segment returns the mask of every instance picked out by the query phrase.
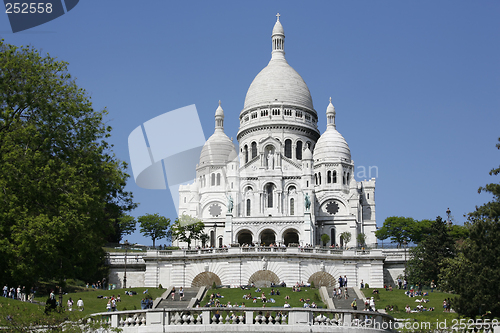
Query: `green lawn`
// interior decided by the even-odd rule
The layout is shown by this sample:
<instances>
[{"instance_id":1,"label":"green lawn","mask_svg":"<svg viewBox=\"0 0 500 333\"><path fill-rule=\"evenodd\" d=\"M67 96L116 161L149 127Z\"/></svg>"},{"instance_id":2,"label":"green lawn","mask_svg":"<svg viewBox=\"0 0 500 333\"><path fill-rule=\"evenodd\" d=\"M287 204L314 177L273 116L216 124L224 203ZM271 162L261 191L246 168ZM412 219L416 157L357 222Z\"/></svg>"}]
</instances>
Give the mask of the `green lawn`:
<instances>
[{"instance_id":1,"label":"green lawn","mask_svg":"<svg viewBox=\"0 0 500 333\"><path fill-rule=\"evenodd\" d=\"M453 308L453 299L456 295L428 290L424 290L424 292L428 292L428 296L422 297L415 297L411 298L405 295L403 290L395 289L392 291L387 291L380 287L379 292L380 300L375 300L377 309L383 309L390 305L394 307L394 311L386 312L396 318L410 318L422 321L434 323L438 320L442 322L446 319L448 323L453 319L457 319L458 315L455 313L444 312L442 307L444 299L451 298ZM428 303L420 303L427 308L434 307L435 311L424 311L416 313L405 313L405 307L407 304L414 310L419 303L414 301L417 299L422 299L422 298L430 300ZM362 290L366 297L376 296L372 293L375 288L366 288Z\"/></svg>"},{"instance_id":2,"label":"green lawn","mask_svg":"<svg viewBox=\"0 0 500 333\"><path fill-rule=\"evenodd\" d=\"M299 292L292 292L292 288L274 288L274 290L280 289L280 295L271 296L270 293L272 288L262 288L261 292L255 292L256 288L252 288L249 290L243 290L239 288L220 288L215 290L213 289L208 290L204 299L200 305L203 306L208 302L212 293L219 293L225 297L217 299L224 305L231 301L231 305L239 304L240 306L243 301L246 307L261 307L265 304L268 307L283 307L286 301L293 307L303 307L304 302L300 302L300 299L310 299L311 302L315 302L320 308L327 308L321 300L318 289L306 287ZM254 304L252 300L247 300L243 299L243 295L250 293L252 297L261 297L262 292L265 293L268 303L263 303L259 298ZM270 303L270 298L274 299L276 303ZM290 299L286 300L285 296L289 295Z\"/></svg>"},{"instance_id":3,"label":"green lawn","mask_svg":"<svg viewBox=\"0 0 500 333\"><path fill-rule=\"evenodd\" d=\"M102 298L98 298L98 296L102 296L109 297L113 295L117 296L121 295L121 302L117 302L117 310L130 310L141 309L141 299L147 295L142 293L146 290L148 290L147 294L153 298L153 300L162 295L165 289L151 288L129 288L125 289L105 290L88 289L87 291L63 295L63 306L66 307L68 299L71 297L74 301L73 310L77 310L76 304L78 299L82 298L84 305L84 310L81 315L87 315L92 313L103 312L107 311L106 306L108 299ZM40 297L36 297L35 300L41 302L45 302L48 296L42 296ZM138 295L129 296L125 294L125 290L130 291L136 291ZM58 296L56 293L56 298L58 301Z\"/></svg>"}]
</instances>

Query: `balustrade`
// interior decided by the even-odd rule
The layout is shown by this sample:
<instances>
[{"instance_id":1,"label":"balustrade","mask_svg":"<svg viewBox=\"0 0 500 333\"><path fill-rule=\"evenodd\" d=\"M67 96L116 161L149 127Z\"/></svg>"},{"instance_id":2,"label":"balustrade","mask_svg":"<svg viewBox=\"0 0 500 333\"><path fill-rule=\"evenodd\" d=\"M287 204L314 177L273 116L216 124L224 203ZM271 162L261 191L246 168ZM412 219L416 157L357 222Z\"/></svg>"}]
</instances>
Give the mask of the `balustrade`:
<instances>
[{"instance_id":1,"label":"balustrade","mask_svg":"<svg viewBox=\"0 0 500 333\"><path fill-rule=\"evenodd\" d=\"M355 327L373 330L390 331L395 327L394 319L389 315L375 312L322 309L280 308L190 308L186 309L163 309L110 312L99 313L91 316L93 320L109 323L111 327L122 328L124 333L131 329L135 332L140 332L143 326L145 331L149 332L156 327L163 326L202 326L198 329L193 327L192 332L205 330L203 326L230 325L283 325L294 326L293 331L301 331L300 326L310 326ZM172 331L172 328L166 328L160 331ZM228 331L228 327L221 330Z\"/></svg>"}]
</instances>

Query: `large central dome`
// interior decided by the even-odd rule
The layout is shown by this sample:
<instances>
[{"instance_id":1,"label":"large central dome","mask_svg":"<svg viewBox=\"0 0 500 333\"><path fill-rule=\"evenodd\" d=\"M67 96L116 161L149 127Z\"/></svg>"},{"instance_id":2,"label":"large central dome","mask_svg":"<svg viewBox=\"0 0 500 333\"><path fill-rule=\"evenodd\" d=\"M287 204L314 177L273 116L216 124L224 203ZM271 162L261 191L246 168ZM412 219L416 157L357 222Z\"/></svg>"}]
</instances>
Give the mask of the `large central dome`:
<instances>
[{"instance_id":1,"label":"large central dome","mask_svg":"<svg viewBox=\"0 0 500 333\"><path fill-rule=\"evenodd\" d=\"M251 84L247 92L244 105L244 110L260 106L267 106L277 102L289 105L292 105L309 109L314 112L312 100L309 90L305 82L302 78L287 62L285 58L284 45L284 30L278 18L273 30L272 39L273 44L272 51L272 58L268 64L255 78Z\"/></svg>"},{"instance_id":2,"label":"large central dome","mask_svg":"<svg viewBox=\"0 0 500 333\"><path fill-rule=\"evenodd\" d=\"M312 99L308 88L301 76L289 65L285 59L272 59L269 63L255 78L251 84L247 92L244 105L244 109L262 105L268 105L272 103L279 102L304 107L309 109L313 109Z\"/></svg>"}]
</instances>

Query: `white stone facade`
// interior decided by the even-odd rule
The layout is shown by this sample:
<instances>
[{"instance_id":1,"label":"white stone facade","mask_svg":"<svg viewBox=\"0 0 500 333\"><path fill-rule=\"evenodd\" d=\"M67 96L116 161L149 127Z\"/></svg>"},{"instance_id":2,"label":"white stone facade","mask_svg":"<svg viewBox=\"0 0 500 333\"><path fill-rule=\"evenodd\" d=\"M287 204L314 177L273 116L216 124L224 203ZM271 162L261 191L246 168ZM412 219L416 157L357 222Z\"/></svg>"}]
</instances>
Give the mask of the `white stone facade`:
<instances>
[{"instance_id":1,"label":"white stone facade","mask_svg":"<svg viewBox=\"0 0 500 333\"><path fill-rule=\"evenodd\" d=\"M330 100L326 113L328 128L321 136L317 126L318 117L308 88L302 77L286 62L284 48L284 30L278 18L272 33L272 56L270 62L255 78L248 90L243 109L240 114L240 127L237 135L238 149L224 132L224 112L220 104L215 113L215 132L207 141L201 153L199 163L196 168L197 177L193 184L179 186L179 213L199 218L205 224L212 248L234 243L279 244L320 245L322 233L331 237L328 245L339 245L356 246L358 234L363 233L366 237L366 245L371 246L376 245L375 196L375 179L357 182L354 178L354 165L348 144L336 128L334 108ZM350 244L343 244L339 234L346 231L351 233ZM306 195L310 200L310 207L306 209L305 200ZM175 241L173 245L186 246ZM233 208L229 207L231 199Z\"/></svg>"}]
</instances>

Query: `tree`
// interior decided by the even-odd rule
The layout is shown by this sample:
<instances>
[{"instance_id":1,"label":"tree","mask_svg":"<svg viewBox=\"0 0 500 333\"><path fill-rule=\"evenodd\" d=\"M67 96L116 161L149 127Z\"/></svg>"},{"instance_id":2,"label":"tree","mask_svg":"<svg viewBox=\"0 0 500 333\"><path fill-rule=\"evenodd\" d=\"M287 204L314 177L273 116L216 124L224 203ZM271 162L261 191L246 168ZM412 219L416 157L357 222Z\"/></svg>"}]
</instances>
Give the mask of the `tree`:
<instances>
[{"instance_id":1,"label":"tree","mask_svg":"<svg viewBox=\"0 0 500 333\"><path fill-rule=\"evenodd\" d=\"M418 243L421 239L421 234L423 230L428 226L429 222L426 220L419 222L415 221L413 218L407 217L398 217L395 216L386 218L383 225L375 234L378 239L383 240L391 237L391 242L396 242L400 247L405 241L406 243L413 242Z\"/></svg>"},{"instance_id":2,"label":"tree","mask_svg":"<svg viewBox=\"0 0 500 333\"><path fill-rule=\"evenodd\" d=\"M343 242L343 246L345 246L345 248L350 241L352 236L350 232L346 231L340 234L340 237Z\"/></svg>"},{"instance_id":3,"label":"tree","mask_svg":"<svg viewBox=\"0 0 500 333\"><path fill-rule=\"evenodd\" d=\"M202 243L202 247L206 247L205 246L210 237L209 236L207 233L203 233L200 235L200 239Z\"/></svg>"},{"instance_id":4,"label":"tree","mask_svg":"<svg viewBox=\"0 0 500 333\"><path fill-rule=\"evenodd\" d=\"M427 231L422 240L416 247L410 250L410 259L407 264L409 281L413 283L417 283L421 282L425 284L430 284L431 280L438 281L438 276L445 259L452 258L455 256L455 242L451 236L445 221L438 216Z\"/></svg>"},{"instance_id":5,"label":"tree","mask_svg":"<svg viewBox=\"0 0 500 333\"><path fill-rule=\"evenodd\" d=\"M172 234L169 229L170 225L170 219L159 215L158 212L154 214L147 214L139 217L138 221L140 224L140 231L144 236L152 238L153 246L154 248L156 239L170 238Z\"/></svg>"},{"instance_id":6,"label":"tree","mask_svg":"<svg viewBox=\"0 0 500 333\"><path fill-rule=\"evenodd\" d=\"M326 245L330 240L330 236L326 234L322 234L321 236L321 240L323 244L323 246L327 246Z\"/></svg>"},{"instance_id":7,"label":"tree","mask_svg":"<svg viewBox=\"0 0 500 333\"><path fill-rule=\"evenodd\" d=\"M500 246L498 241L500 237L500 184L492 183L480 188L479 192L485 191L493 194L493 200L479 207L475 211L468 214L468 222L466 226L469 235L458 247L459 251L457 256L446 261L440 276L440 282L444 290L456 292L459 296L455 298L454 307L458 314L472 318L479 316L485 316L491 319L500 316ZM490 171L490 175L499 175L500 167ZM500 150L500 143L495 146Z\"/></svg>"},{"instance_id":8,"label":"tree","mask_svg":"<svg viewBox=\"0 0 500 333\"><path fill-rule=\"evenodd\" d=\"M366 235L363 233L359 233L357 236L357 241L360 247L361 246L365 246L366 240Z\"/></svg>"},{"instance_id":9,"label":"tree","mask_svg":"<svg viewBox=\"0 0 500 333\"><path fill-rule=\"evenodd\" d=\"M136 231L136 224L137 222L134 217L131 216L127 214L123 214L118 220L118 228L120 232L120 241L123 235L129 235Z\"/></svg>"},{"instance_id":10,"label":"tree","mask_svg":"<svg viewBox=\"0 0 500 333\"><path fill-rule=\"evenodd\" d=\"M191 246L191 241L200 239L204 233L205 226L200 220L184 214L177 218L172 227L172 234L174 239L183 242L187 243L189 249Z\"/></svg>"},{"instance_id":11,"label":"tree","mask_svg":"<svg viewBox=\"0 0 500 333\"><path fill-rule=\"evenodd\" d=\"M6 44L1 40L0 45L0 266L0 280L10 284L20 284L31 285L40 279L58 279L61 286L66 278L76 278L84 280L94 280L103 278L105 253L102 248L107 238L115 232L113 222L124 212L135 208L131 194L124 190L128 176L125 171L126 164L116 159L105 139L110 136L111 127L105 125L103 119L107 112L94 110L91 102L85 91L78 87L67 70L67 63L43 55L31 47L18 47Z\"/></svg>"}]
</instances>

